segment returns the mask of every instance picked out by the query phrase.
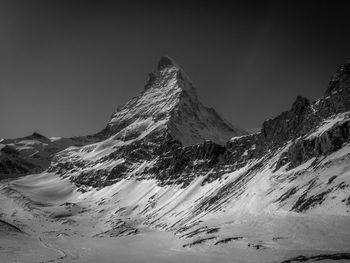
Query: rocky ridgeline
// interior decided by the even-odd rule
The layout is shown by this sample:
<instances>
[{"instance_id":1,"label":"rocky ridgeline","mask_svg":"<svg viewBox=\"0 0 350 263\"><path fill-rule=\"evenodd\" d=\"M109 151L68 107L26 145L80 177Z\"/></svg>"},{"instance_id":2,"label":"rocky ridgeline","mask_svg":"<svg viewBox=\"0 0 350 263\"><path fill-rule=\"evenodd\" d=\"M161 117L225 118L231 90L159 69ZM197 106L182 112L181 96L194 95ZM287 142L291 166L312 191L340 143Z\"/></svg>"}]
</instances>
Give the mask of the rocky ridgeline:
<instances>
[{"instance_id":1,"label":"rocky ridgeline","mask_svg":"<svg viewBox=\"0 0 350 263\"><path fill-rule=\"evenodd\" d=\"M185 187L198 176L205 176L203 184L219 179L223 174L234 171L250 163L255 163L246 175L251 174L253 169L260 169L263 163L284 147L289 146L275 163L276 170L285 165L290 169L299 165L314 157L325 156L337 150L350 140L349 123L344 115L345 119L316 136L309 136L322 126L327 119L350 110L350 62L343 65L332 78L325 94L322 98L312 103L308 99L298 96L290 110L282 113L277 117L264 122L260 132L248 135L242 131L229 125L220 118L214 110L206 108L200 104L192 84L185 73L167 56L159 61L157 70L151 73L144 90L141 94L117 109L107 127L96 135L91 136L89 141L54 154L48 171L69 177L77 185L83 187L87 186L102 187L113 184L125 178L149 179L156 178L160 185L178 184ZM221 138L225 138L226 143L222 143Z\"/></svg>"},{"instance_id":2,"label":"rocky ridgeline","mask_svg":"<svg viewBox=\"0 0 350 263\"><path fill-rule=\"evenodd\" d=\"M324 96L318 100L312 103L310 103L308 99L298 96L296 100L293 104L291 110L284 112L277 117L273 119L265 121L262 127L262 134L266 144L276 145L280 145L285 142L306 134L319 125L321 121L328 118L332 115L348 111L350 110L350 61L342 66L340 68L332 78L326 91Z\"/></svg>"},{"instance_id":3,"label":"rocky ridgeline","mask_svg":"<svg viewBox=\"0 0 350 263\"><path fill-rule=\"evenodd\" d=\"M283 153L277 162L275 169L279 169L283 165L288 164L287 169L291 169L304 163L314 157L324 157L340 149L342 146L350 141L350 114L344 114L343 119L322 133L315 136L307 136L314 132L329 118L336 116L341 113L345 113L350 110L350 62L340 67L340 68L332 78L328 88L323 97L312 103L307 99L300 96L299 95L289 111L284 112L275 118L264 122L260 133L253 134L239 137L235 137L226 143L223 147L208 141L194 147L181 151L181 157L175 156L176 162L168 166L179 175L175 181L183 183L185 177L187 183L196 176L208 174L204 182L210 182L221 177L225 173L238 169L244 166L248 163L258 160L263 163L279 149L289 143L291 144L287 151ZM200 158L194 159L195 154L197 148L202 149L219 149L211 152L206 158ZM258 169L262 166L256 165L255 168ZM175 167L183 167L180 169Z\"/></svg>"},{"instance_id":4,"label":"rocky ridgeline","mask_svg":"<svg viewBox=\"0 0 350 263\"><path fill-rule=\"evenodd\" d=\"M267 125L264 122L263 131L268 142L271 137L271 133L275 135L275 138L281 138L283 123L293 123L285 133L289 136L283 139L285 140L277 141L277 145L290 140L292 144L288 151L284 153L278 163L277 168L286 163L290 163L289 168L293 168L314 157L326 156L340 148L349 141L349 130L348 113L343 116L344 121L334 123L334 125L317 136L305 136L315 131L328 119L332 120L338 114L350 111L350 62L348 62L339 68L339 69L332 78L326 91L324 96L311 104L305 99L298 97L290 112L296 112L292 118L288 117L283 121L283 119L272 121ZM298 101L298 107L294 107ZM284 113L276 118L280 118ZM269 128L273 127L271 132Z\"/></svg>"},{"instance_id":5,"label":"rocky ridgeline","mask_svg":"<svg viewBox=\"0 0 350 263\"><path fill-rule=\"evenodd\" d=\"M125 142L119 146L115 146L113 151L94 161L81 158L74 159L69 153L66 158L60 158L65 154L60 154L56 156L49 170L63 175L77 174L70 179L78 185L85 186L103 187L114 183L124 178L136 178L140 180L152 178L157 179L160 185L179 184L185 187L196 177L207 175L203 183L210 182L219 178L225 173L231 172L257 160L264 162L280 149L289 143L290 147L284 152L276 163L276 170L287 163L289 169L295 167L314 157L325 156L339 149L345 143L349 141L349 123L345 121L334 126L318 136L307 138L309 134L317 130L327 118L350 110L349 97L350 84L349 63L341 67L331 80L325 95L311 104L308 99L298 96L290 110L282 113L275 118L265 121L262 126L261 132L253 134L234 137L224 145L202 138L203 142L185 146L187 137L195 136L194 142L198 142L198 134L196 125L210 125L200 120L193 125L195 129L185 130L184 135L185 139L181 141L179 128L183 128L182 124L190 119L198 119L198 110L193 110L198 106L192 84L181 82L187 79L183 74L182 70L173 70L174 62L169 59L162 59L159 63L157 72L152 73L143 93L117 110L104 132L114 136L114 140L119 140ZM115 160L124 160L110 169L83 169ZM151 114L153 123L144 125L141 129L136 125L132 130L132 125L141 119L147 119ZM174 76L177 81L180 74L180 84L174 85ZM163 96L164 90L160 91L164 86L168 96ZM258 170L262 166L255 165ZM165 110L171 103L172 107ZM225 134L228 128L224 126ZM140 112L139 107L145 109Z\"/></svg>"},{"instance_id":6,"label":"rocky ridgeline","mask_svg":"<svg viewBox=\"0 0 350 263\"><path fill-rule=\"evenodd\" d=\"M289 142L291 145L287 151L283 153L276 166L277 169L288 163L289 170L299 165L314 157L326 156L339 149L350 140L348 114L343 115L344 120L336 124L317 136L306 136L315 131L328 119L331 119L338 114L350 111L350 62L341 66L332 78L326 91L324 96L312 103L306 98L298 96L289 111L285 111L275 118L268 120L264 122L260 133L235 139L230 142L226 145L227 151L225 153L226 159L230 163L240 162L243 166L248 160L254 159L258 159L267 154L272 153ZM245 154L241 155L244 150Z\"/></svg>"},{"instance_id":7,"label":"rocky ridgeline","mask_svg":"<svg viewBox=\"0 0 350 263\"><path fill-rule=\"evenodd\" d=\"M336 124L332 127L323 133L318 136L311 137L305 138L302 137L294 141L293 143L287 151L283 153L276 166L276 170L287 163L289 164L288 168L293 168L298 166L302 164L306 161L314 157L321 157L326 156L340 149L347 143L350 141L350 124L349 115L345 115L346 119L341 122Z\"/></svg>"},{"instance_id":8,"label":"rocky ridgeline","mask_svg":"<svg viewBox=\"0 0 350 263\"><path fill-rule=\"evenodd\" d=\"M16 139L5 139L0 142L1 147L0 150L0 179L4 179L36 172L40 172L48 168L51 161L51 157L50 155L63 149L57 144L51 143L51 141L47 138L38 133L34 132L32 135Z\"/></svg>"},{"instance_id":9,"label":"rocky ridgeline","mask_svg":"<svg viewBox=\"0 0 350 263\"><path fill-rule=\"evenodd\" d=\"M35 131L32 135L20 138L12 139L7 139L0 141L0 180L3 179L12 178L29 174L39 173L47 169L50 165L54 155L70 146L74 146L78 147L100 140L102 137L92 136L86 136L67 138L56 138L50 139L36 132Z\"/></svg>"}]
</instances>

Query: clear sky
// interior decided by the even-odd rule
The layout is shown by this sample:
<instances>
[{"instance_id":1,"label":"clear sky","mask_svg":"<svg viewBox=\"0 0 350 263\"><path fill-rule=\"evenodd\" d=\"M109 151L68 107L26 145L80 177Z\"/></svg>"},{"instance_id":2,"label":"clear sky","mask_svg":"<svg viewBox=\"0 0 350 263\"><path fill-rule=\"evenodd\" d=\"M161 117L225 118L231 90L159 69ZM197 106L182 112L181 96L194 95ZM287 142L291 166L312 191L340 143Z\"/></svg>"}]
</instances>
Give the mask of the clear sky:
<instances>
[{"instance_id":1,"label":"clear sky","mask_svg":"<svg viewBox=\"0 0 350 263\"><path fill-rule=\"evenodd\" d=\"M10 138L28 135L35 130L47 136L68 136L90 134L101 130L106 124L117 105L124 103L142 90L149 73L154 69L161 55L167 54L177 61L191 78L204 105L214 108L226 119L235 125L245 129L260 127L264 120L272 117L289 108L297 95L303 95L313 100L322 95L326 88L330 77L339 65L350 59L350 8L341 1L231 1L231 5L218 1L205 2L173 1L71 1L0 0L0 138Z\"/></svg>"}]
</instances>

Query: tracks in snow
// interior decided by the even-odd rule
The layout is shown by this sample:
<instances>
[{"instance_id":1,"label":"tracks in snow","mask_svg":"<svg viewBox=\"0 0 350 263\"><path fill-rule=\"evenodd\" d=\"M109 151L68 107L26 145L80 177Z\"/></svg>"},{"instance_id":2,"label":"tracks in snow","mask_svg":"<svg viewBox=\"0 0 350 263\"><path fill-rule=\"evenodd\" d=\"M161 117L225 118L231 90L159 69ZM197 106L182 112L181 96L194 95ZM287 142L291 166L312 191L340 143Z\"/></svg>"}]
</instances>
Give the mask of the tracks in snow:
<instances>
[{"instance_id":1,"label":"tracks in snow","mask_svg":"<svg viewBox=\"0 0 350 263\"><path fill-rule=\"evenodd\" d=\"M44 242L42 238L40 237L39 236L39 241L42 245L44 247L51 250L55 251L61 255L61 256L54 259L52 259L40 262L40 263L57 262L62 262L62 260L67 259L67 262L70 262L77 259L79 257L77 256L73 256L68 254L64 251L58 248L53 247L51 244Z\"/></svg>"}]
</instances>

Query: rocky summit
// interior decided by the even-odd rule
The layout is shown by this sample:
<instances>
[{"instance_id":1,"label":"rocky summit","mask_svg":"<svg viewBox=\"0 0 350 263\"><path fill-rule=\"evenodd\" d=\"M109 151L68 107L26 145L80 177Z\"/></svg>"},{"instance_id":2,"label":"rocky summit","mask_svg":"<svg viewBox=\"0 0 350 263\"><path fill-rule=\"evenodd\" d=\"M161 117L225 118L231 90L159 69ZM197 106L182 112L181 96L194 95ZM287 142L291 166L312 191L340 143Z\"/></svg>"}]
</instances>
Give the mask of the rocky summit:
<instances>
[{"instance_id":1,"label":"rocky summit","mask_svg":"<svg viewBox=\"0 0 350 263\"><path fill-rule=\"evenodd\" d=\"M23 138L0 141L0 179L6 179L29 174L34 174L4 183L0 187L0 201L3 205L0 223L20 235L18 231L41 233L48 238L66 235L65 240L72 243L82 237L93 241L122 236L132 236L160 230L175 233L181 241L181 248L186 251L205 246L207 250L223 253L234 251L241 262L258 262L247 251L261 251L259 257L265 257L264 262L293 262L321 259L345 260L349 258L350 192L350 62L344 64L336 71L325 90L324 96L313 102L299 95L290 109L264 122L259 132L250 134L233 126L221 118L215 110L202 105L188 76L174 60L166 56L161 58L155 71L149 74L149 79L141 93L116 109L106 127L97 134L71 138L47 138L37 133ZM38 219L45 230L35 230L33 218ZM63 255L68 261L73 259L74 250ZM14 201L16 205L15 212L8 208ZM16 218L17 213L28 220ZM12 222L18 222L23 228L19 228ZM58 233L47 229L62 229ZM75 252L82 258L86 254Z\"/></svg>"},{"instance_id":2,"label":"rocky summit","mask_svg":"<svg viewBox=\"0 0 350 263\"><path fill-rule=\"evenodd\" d=\"M233 127L221 118L214 109L204 107L199 101L194 87L185 72L169 57L162 57L159 62L156 71L152 72L146 85L141 94L118 108L105 128L98 134L106 139L93 144L64 151L56 155L49 170L64 176L68 175L77 185L104 186L112 184L124 178L132 177L139 178L158 178L162 184L166 182L180 184L191 181L194 177L193 175L186 177L177 175L187 167L182 158L187 156L183 155L183 151L189 152L202 144L210 144L217 148L222 147L231 137L246 135L245 131ZM174 157L179 155L179 159Z\"/></svg>"},{"instance_id":3,"label":"rocky summit","mask_svg":"<svg viewBox=\"0 0 350 263\"><path fill-rule=\"evenodd\" d=\"M140 139L150 134L157 132L168 133L175 140L179 142L184 146L194 145L207 140L223 145L232 137L248 134L242 130L233 127L219 116L214 109L204 107L198 99L195 88L186 73L169 57L163 57L159 60L157 70L149 74L149 79L142 93L128 102L124 105L119 107L103 132L109 135L115 135L120 139L126 141L134 139Z\"/></svg>"}]
</instances>

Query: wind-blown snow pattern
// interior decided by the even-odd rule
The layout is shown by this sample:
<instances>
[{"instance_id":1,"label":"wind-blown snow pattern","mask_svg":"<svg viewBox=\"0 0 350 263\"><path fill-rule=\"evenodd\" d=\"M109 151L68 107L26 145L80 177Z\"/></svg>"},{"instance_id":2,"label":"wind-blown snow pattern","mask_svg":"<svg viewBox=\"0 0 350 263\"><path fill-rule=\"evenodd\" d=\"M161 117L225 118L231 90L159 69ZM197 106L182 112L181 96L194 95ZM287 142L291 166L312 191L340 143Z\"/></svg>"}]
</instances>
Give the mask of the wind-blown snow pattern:
<instances>
[{"instance_id":1,"label":"wind-blown snow pattern","mask_svg":"<svg viewBox=\"0 0 350 263\"><path fill-rule=\"evenodd\" d=\"M122 242L110 247L120 237L129 237L128 242L134 242L138 238L147 237L163 245L148 253L129 252L126 261L140 254L133 262L202 262L288 262L349 260L350 254L350 63L344 64L333 77L324 96L313 103L299 95L290 110L264 122L259 133L248 134L227 124L213 111L202 106L189 79L178 65L167 56L160 60L157 70L152 73L144 91L116 111L105 129L99 133L85 138L79 137L67 142L64 150L55 150L42 172L0 184L0 232L4 227L16 235L24 235L19 230L33 236L40 235L39 244L57 253L62 261L93 262L97 260L92 254L82 252L82 247L122 255ZM13 141L3 140L0 152L8 158L14 158L11 150L21 149L23 140ZM165 236L155 237L148 233L174 232L179 242ZM57 139L42 139L50 146L41 151L45 153ZM160 254L160 258L152 258L151 254ZM147 247L147 238L140 248ZM100 262L110 262L105 257ZM186 253L195 253L194 258ZM16 221L22 227L17 229Z\"/></svg>"}]
</instances>

